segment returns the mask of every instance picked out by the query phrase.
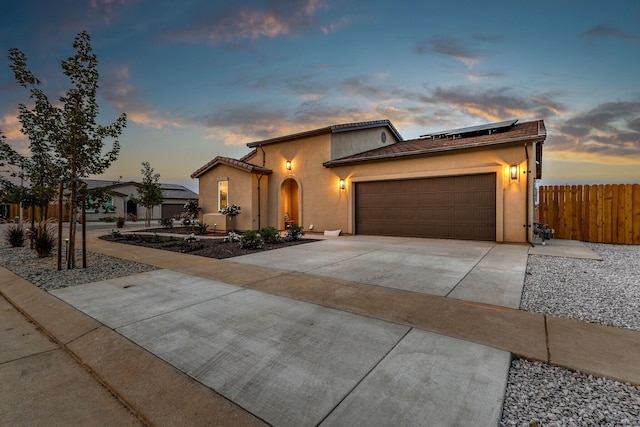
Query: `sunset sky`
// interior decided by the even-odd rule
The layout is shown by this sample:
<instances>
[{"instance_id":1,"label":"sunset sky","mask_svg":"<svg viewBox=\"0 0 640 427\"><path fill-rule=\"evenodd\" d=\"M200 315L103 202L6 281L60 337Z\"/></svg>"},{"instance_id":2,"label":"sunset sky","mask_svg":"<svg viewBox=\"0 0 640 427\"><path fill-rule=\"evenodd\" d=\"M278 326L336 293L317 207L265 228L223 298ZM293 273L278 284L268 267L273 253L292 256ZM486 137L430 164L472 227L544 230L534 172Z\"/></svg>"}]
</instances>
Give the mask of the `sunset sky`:
<instances>
[{"instance_id":1,"label":"sunset sky","mask_svg":"<svg viewBox=\"0 0 640 427\"><path fill-rule=\"evenodd\" d=\"M119 0L24 0L3 2L0 15L0 128L15 147L23 151L28 146L16 118L19 103L29 103L29 92L16 84L7 59L8 48L17 47L27 54L30 67L53 102L69 87L59 62L74 54L73 39L79 31L88 30L99 61L101 122L108 125L123 111L128 115L128 125L121 138L121 156L101 179L141 180L140 163L148 160L164 182L179 183L197 191L197 184L188 175L217 155L240 157L248 152L247 142L336 124L389 118L406 140L435 131L518 118L524 120L544 119L547 130L542 184L586 183L640 183L640 0L479 1L285 0L281 1Z\"/></svg>"}]
</instances>

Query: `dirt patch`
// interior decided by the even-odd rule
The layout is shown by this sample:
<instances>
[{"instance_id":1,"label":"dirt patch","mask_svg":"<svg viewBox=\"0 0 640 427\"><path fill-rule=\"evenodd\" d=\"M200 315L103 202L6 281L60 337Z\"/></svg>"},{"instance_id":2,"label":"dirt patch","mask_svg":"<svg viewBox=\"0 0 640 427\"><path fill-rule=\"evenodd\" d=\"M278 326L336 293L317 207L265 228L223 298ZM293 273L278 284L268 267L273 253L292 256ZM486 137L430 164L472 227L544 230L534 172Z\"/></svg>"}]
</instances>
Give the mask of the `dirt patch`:
<instances>
[{"instance_id":1,"label":"dirt patch","mask_svg":"<svg viewBox=\"0 0 640 427\"><path fill-rule=\"evenodd\" d=\"M239 242L224 242L222 237L218 239L198 239L194 241L187 241L182 237L134 234L124 234L117 237L110 235L105 235L100 237L102 240L175 252L184 253L219 259L223 259L291 246L309 243L316 241L315 239L303 239L295 241L288 241L275 244L264 244L262 248L258 249L247 249L241 248ZM161 229L167 232L167 229Z\"/></svg>"}]
</instances>

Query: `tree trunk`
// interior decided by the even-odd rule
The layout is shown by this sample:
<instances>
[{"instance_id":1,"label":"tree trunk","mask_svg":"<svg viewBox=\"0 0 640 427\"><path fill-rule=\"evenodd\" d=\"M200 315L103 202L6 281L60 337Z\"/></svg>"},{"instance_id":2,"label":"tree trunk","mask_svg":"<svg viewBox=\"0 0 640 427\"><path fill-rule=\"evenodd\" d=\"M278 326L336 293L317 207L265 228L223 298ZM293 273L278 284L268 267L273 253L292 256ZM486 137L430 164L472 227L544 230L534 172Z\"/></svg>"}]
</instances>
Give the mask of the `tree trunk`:
<instances>
[{"instance_id":1,"label":"tree trunk","mask_svg":"<svg viewBox=\"0 0 640 427\"><path fill-rule=\"evenodd\" d=\"M76 200L77 196L77 185L76 180L72 178L71 186L70 205L70 214L69 237L67 257L67 269L71 269L75 268L75 250L76 228L75 226L77 218Z\"/></svg>"}]
</instances>

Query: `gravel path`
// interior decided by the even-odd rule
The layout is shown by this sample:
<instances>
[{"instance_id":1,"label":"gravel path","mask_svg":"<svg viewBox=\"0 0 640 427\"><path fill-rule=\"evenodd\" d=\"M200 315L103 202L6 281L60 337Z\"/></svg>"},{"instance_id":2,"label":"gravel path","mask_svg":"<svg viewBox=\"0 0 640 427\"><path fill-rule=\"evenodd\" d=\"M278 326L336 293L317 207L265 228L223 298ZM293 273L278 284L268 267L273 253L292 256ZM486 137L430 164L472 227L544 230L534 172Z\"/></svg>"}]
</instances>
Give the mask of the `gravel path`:
<instances>
[{"instance_id":1,"label":"gravel path","mask_svg":"<svg viewBox=\"0 0 640 427\"><path fill-rule=\"evenodd\" d=\"M588 244L590 248L603 257L605 261L597 261L544 256L529 256L521 309L533 312L640 330L640 246ZM537 362L514 358L510 368L501 422L500 426L640 426L640 388L590 376ZM40 259L27 248L9 248L4 241L0 243L0 264L46 290L119 277L155 269L149 266L89 252L87 269L56 271L56 257Z\"/></svg>"}]
</instances>

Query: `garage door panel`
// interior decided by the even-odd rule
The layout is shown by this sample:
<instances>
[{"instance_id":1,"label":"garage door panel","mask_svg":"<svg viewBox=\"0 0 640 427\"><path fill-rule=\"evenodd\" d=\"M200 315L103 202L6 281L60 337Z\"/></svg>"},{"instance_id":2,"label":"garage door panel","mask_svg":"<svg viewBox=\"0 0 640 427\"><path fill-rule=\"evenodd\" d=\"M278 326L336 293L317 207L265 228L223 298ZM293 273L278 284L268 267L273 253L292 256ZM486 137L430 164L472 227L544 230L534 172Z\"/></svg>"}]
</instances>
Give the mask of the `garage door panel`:
<instances>
[{"instance_id":1,"label":"garage door panel","mask_svg":"<svg viewBox=\"0 0 640 427\"><path fill-rule=\"evenodd\" d=\"M481 240L495 240L496 232L496 174L474 175L356 183L355 208L356 234L388 235L445 238Z\"/></svg>"}]
</instances>

